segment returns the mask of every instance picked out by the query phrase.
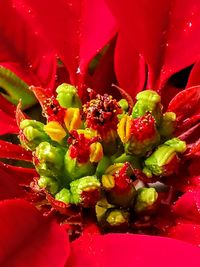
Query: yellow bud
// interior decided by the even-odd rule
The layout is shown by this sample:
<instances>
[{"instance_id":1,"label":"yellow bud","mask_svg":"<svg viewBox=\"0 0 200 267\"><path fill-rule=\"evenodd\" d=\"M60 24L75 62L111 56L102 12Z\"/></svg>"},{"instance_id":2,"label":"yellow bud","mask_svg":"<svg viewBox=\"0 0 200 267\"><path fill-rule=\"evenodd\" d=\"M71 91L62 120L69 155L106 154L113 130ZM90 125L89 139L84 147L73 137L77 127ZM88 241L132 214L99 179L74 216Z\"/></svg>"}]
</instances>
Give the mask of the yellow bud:
<instances>
[{"instance_id":1,"label":"yellow bud","mask_svg":"<svg viewBox=\"0 0 200 267\"><path fill-rule=\"evenodd\" d=\"M118 124L118 128L117 131L120 138L123 143L127 143L129 141L131 134L131 117L127 115L124 115L123 117Z\"/></svg>"},{"instance_id":2,"label":"yellow bud","mask_svg":"<svg viewBox=\"0 0 200 267\"><path fill-rule=\"evenodd\" d=\"M103 175L102 178L102 184L105 189L110 189L114 188L115 184L114 176L112 175L106 174L108 175Z\"/></svg>"},{"instance_id":3,"label":"yellow bud","mask_svg":"<svg viewBox=\"0 0 200 267\"><path fill-rule=\"evenodd\" d=\"M65 125L69 132L70 131L76 129L78 129L80 127L81 123L80 111L79 108L68 108L65 113L64 121Z\"/></svg>"},{"instance_id":4,"label":"yellow bud","mask_svg":"<svg viewBox=\"0 0 200 267\"><path fill-rule=\"evenodd\" d=\"M77 130L78 134L84 134L85 138L88 138L89 139L93 137L98 136L98 135L97 131L93 130L89 128L85 128L87 129L79 129Z\"/></svg>"},{"instance_id":5,"label":"yellow bud","mask_svg":"<svg viewBox=\"0 0 200 267\"><path fill-rule=\"evenodd\" d=\"M110 166L106 169L105 174L108 174L113 175L114 174L122 168L124 164L122 163L116 163Z\"/></svg>"},{"instance_id":6,"label":"yellow bud","mask_svg":"<svg viewBox=\"0 0 200 267\"><path fill-rule=\"evenodd\" d=\"M101 160L103 156L103 149L101 143L97 142L93 143L90 146L90 161L93 162L97 162Z\"/></svg>"},{"instance_id":7,"label":"yellow bud","mask_svg":"<svg viewBox=\"0 0 200 267\"><path fill-rule=\"evenodd\" d=\"M66 133L63 127L56 121L51 121L44 126L44 130L50 137L53 141L57 141L58 142L62 140L66 135Z\"/></svg>"}]
</instances>

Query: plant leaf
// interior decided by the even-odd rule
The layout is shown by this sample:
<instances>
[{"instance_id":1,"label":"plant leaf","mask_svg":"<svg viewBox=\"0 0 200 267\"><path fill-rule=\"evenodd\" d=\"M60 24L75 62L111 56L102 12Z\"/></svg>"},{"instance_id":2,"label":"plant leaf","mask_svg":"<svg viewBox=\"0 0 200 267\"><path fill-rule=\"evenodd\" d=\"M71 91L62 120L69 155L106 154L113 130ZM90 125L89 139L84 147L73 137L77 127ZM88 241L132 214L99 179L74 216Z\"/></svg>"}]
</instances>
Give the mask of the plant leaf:
<instances>
[{"instance_id":1,"label":"plant leaf","mask_svg":"<svg viewBox=\"0 0 200 267\"><path fill-rule=\"evenodd\" d=\"M29 89L28 85L23 81L16 75L8 69L7 69L2 66L0 66L0 87L4 89L7 92L1 94L12 103L16 105L17 105L20 99L22 99L22 109L27 108L35 104L37 101L34 95Z\"/></svg>"}]
</instances>

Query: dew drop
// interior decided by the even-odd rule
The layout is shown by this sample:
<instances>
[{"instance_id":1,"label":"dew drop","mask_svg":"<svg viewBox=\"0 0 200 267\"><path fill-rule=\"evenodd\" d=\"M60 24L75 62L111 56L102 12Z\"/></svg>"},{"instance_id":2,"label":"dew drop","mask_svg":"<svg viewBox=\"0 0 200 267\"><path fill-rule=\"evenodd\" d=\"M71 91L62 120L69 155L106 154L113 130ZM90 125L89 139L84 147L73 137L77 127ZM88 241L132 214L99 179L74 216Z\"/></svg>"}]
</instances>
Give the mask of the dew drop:
<instances>
[{"instance_id":1,"label":"dew drop","mask_svg":"<svg viewBox=\"0 0 200 267\"><path fill-rule=\"evenodd\" d=\"M78 67L76 73L79 74L81 73L80 68L81 67Z\"/></svg>"}]
</instances>

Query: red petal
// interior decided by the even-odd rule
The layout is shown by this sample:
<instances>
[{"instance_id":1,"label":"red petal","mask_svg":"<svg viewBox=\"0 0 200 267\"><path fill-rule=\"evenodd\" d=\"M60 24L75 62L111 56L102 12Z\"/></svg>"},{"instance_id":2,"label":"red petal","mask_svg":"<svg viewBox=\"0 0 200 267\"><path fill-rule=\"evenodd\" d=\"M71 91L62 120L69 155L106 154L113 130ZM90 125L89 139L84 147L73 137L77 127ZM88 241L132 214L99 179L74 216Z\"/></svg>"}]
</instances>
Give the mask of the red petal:
<instances>
[{"instance_id":1,"label":"red petal","mask_svg":"<svg viewBox=\"0 0 200 267\"><path fill-rule=\"evenodd\" d=\"M29 203L22 200L12 200L8 201L0 202L0 215L1 219L0 224L0 232L1 237L0 242L0 266L13 266L17 267L28 266L33 266L37 267L41 266L46 267L52 266L63 267L69 255L69 244L67 235L63 228L54 222L49 221L42 217L42 215L32 206Z\"/></svg>"},{"instance_id":2,"label":"red petal","mask_svg":"<svg viewBox=\"0 0 200 267\"><path fill-rule=\"evenodd\" d=\"M200 61L197 61L192 69L189 77L188 82L186 87L189 88L200 84L200 74L199 76L200 70Z\"/></svg>"},{"instance_id":3,"label":"red petal","mask_svg":"<svg viewBox=\"0 0 200 267\"><path fill-rule=\"evenodd\" d=\"M68 1L70 0L62 1L64 0L50 1L46 0L42 1L38 0L34 1L30 0L15 0L16 4L21 11L23 5L25 5L25 14L31 22L31 17L28 10L33 9L39 21L44 29L44 33L55 48L62 60L69 70L72 83L77 83L77 77L84 75L87 70L87 66L89 62L94 56L111 38L115 33L115 24L113 18L103 0L96 0L86 1L82 0Z\"/></svg>"},{"instance_id":4,"label":"red petal","mask_svg":"<svg viewBox=\"0 0 200 267\"><path fill-rule=\"evenodd\" d=\"M0 109L0 119L1 117L0 124L0 135L9 134L9 133L12 134L16 134L18 133L18 129L15 119L9 116L7 113Z\"/></svg>"},{"instance_id":5,"label":"red petal","mask_svg":"<svg viewBox=\"0 0 200 267\"><path fill-rule=\"evenodd\" d=\"M20 146L19 145L15 145L11 143L1 140L0 141L0 158L2 158L17 159L27 161L31 161L32 163L32 154L31 152L26 150Z\"/></svg>"},{"instance_id":6,"label":"red petal","mask_svg":"<svg viewBox=\"0 0 200 267\"><path fill-rule=\"evenodd\" d=\"M155 0L151 1L145 0L138 1L132 0L124 2L124 1L107 0L109 3L117 21L118 22L120 31L126 32L129 37L129 40L135 49L144 56L144 60L148 65L149 76L148 83L148 87L157 89L163 86L168 78L173 74L195 62L199 57L199 52L200 38L199 31L200 19L199 15L200 7L198 0L186 0L183 5L181 0L175 1L168 0L164 1L159 1ZM123 52L126 56L126 59L131 52L131 47ZM132 79L138 80L137 72ZM135 60L131 59L133 69Z\"/></svg>"},{"instance_id":7,"label":"red petal","mask_svg":"<svg viewBox=\"0 0 200 267\"><path fill-rule=\"evenodd\" d=\"M188 224L180 223L182 224L177 224L177 225L169 229L168 236L173 238L181 240L195 245L200 246L200 225L194 224Z\"/></svg>"},{"instance_id":8,"label":"red petal","mask_svg":"<svg viewBox=\"0 0 200 267\"><path fill-rule=\"evenodd\" d=\"M30 182L32 182L34 177L38 177L38 175L35 169L20 167L10 165L0 162L0 168L2 169L11 177L14 182L15 183L19 185L25 185L29 186L30 184Z\"/></svg>"},{"instance_id":9,"label":"red petal","mask_svg":"<svg viewBox=\"0 0 200 267\"><path fill-rule=\"evenodd\" d=\"M186 267L191 266L196 266L200 259L200 251L197 247L172 239L159 237L127 234L109 234L104 236L98 235L87 235L73 242L72 243L72 251L67 267L78 267L80 266L95 267L99 266L108 267L114 266L119 267L123 266L130 267L134 266L147 267L145 266L151 267L160 266L164 267L175 266L179 266Z\"/></svg>"},{"instance_id":10,"label":"red petal","mask_svg":"<svg viewBox=\"0 0 200 267\"><path fill-rule=\"evenodd\" d=\"M15 5L13 4L11 0L2 0L0 6L0 30L1 34L0 53L0 64L5 67L16 73L18 76L29 84L40 85L47 87L49 86L52 87L54 83L56 66L55 55L49 47L49 44L46 43L41 36L38 29L33 27L36 25L31 24L19 15Z\"/></svg>"},{"instance_id":11,"label":"red petal","mask_svg":"<svg viewBox=\"0 0 200 267\"><path fill-rule=\"evenodd\" d=\"M144 86L145 86L146 76L146 67L144 59L142 56L135 47L135 46L123 32L120 32L119 36L118 36L116 48L115 53L115 69L116 73L120 86L124 89L134 98L139 91L143 90Z\"/></svg>"},{"instance_id":12,"label":"red petal","mask_svg":"<svg viewBox=\"0 0 200 267\"><path fill-rule=\"evenodd\" d=\"M195 86L197 87L192 87L185 90L176 95L169 104L168 109L168 111L171 111L176 113L177 117L177 125L179 134L187 129L187 127L191 127L191 125L193 125L197 124L199 120L200 108L200 86ZM193 115L198 115L196 116Z\"/></svg>"},{"instance_id":13,"label":"red petal","mask_svg":"<svg viewBox=\"0 0 200 267\"><path fill-rule=\"evenodd\" d=\"M23 191L19 186L15 180L15 176L8 173L3 165L4 164L0 162L0 185L1 183L0 192L0 200L16 198L17 197L22 197L24 196L24 192Z\"/></svg>"},{"instance_id":14,"label":"red petal","mask_svg":"<svg viewBox=\"0 0 200 267\"><path fill-rule=\"evenodd\" d=\"M191 221L200 223L200 190L193 190L195 191L191 191L187 192L182 196L176 202L173 208L173 212L177 215L182 217L186 219L193 220Z\"/></svg>"},{"instance_id":15,"label":"red petal","mask_svg":"<svg viewBox=\"0 0 200 267\"><path fill-rule=\"evenodd\" d=\"M90 76L88 74L87 81L88 86L93 89L97 92L102 94L106 93L110 94L114 97L120 96L119 95L117 91L118 90L113 91L113 87L111 85L114 83L116 83L116 79L115 75L113 57L114 59L115 42L116 44L115 39L109 44L109 47L98 63L94 71L94 75Z\"/></svg>"}]
</instances>

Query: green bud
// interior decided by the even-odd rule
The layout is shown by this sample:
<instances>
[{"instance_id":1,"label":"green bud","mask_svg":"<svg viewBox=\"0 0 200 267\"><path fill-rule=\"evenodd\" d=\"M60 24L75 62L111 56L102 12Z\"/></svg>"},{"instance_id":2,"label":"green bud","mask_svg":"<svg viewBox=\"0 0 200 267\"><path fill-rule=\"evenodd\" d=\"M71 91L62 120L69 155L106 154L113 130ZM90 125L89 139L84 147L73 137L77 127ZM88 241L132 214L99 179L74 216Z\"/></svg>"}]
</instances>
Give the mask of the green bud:
<instances>
[{"instance_id":1,"label":"green bud","mask_svg":"<svg viewBox=\"0 0 200 267\"><path fill-rule=\"evenodd\" d=\"M137 190L137 195L136 202L134 208L135 212L142 212L147 210L152 207L152 205L156 202L158 197L158 193L156 192L155 188L141 188Z\"/></svg>"},{"instance_id":2,"label":"green bud","mask_svg":"<svg viewBox=\"0 0 200 267\"><path fill-rule=\"evenodd\" d=\"M129 105L126 99L120 99L122 100L118 101L118 103L122 110L122 113L117 115L118 119L120 119L124 116L123 115L127 113L129 108Z\"/></svg>"},{"instance_id":3,"label":"green bud","mask_svg":"<svg viewBox=\"0 0 200 267\"><path fill-rule=\"evenodd\" d=\"M79 163L77 159L75 157L73 160L69 154L69 150L68 150L64 158L64 170L65 174L69 180L69 182L85 176L89 176L94 174L95 172L95 165L93 164L89 161L85 163Z\"/></svg>"},{"instance_id":4,"label":"green bud","mask_svg":"<svg viewBox=\"0 0 200 267\"><path fill-rule=\"evenodd\" d=\"M65 83L59 85L56 90L57 94L57 99L62 108L70 108L72 107L75 108L81 108L82 106L82 104L77 92L77 89L73 86L69 84Z\"/></svg>"},{"instance_id":5,"label":"green bud","mask_svg":"<svg viewBox=\"0 0 200 267\"><path fill-rule=\"evenodd\" d=\"M48 176L52 176L56 178L63 176L64 155L65 151L61 147L56 147L47 142L43 142L39 144L39 145L36 149L35 156L37 159L35 163L36 170L38 171L40 175Z\"/></svg>"},{"instance_id":6,"label":"green bud","mask_svg":"<svg viewBox=\"0 0 200 267\"><path fill-rule=\"evenodd\" d=\"M165 144L173 148L176 152L180 153L184 153L186 151L187 145L186 147L186 142L184 141L182 141L178 138L175 138L171 139L165 142L164 144Z\"/></svg>"},{"instance_id":7,"label":"green bud","mask_svg":"<svg viewBox=\"0 0 200 267\"><path fill-rule=\"evenodd\" d=\"M177 166L178 159L176 153L175 149L167 145L161 145L152 153L150 157L145 160L145 166L149 171L153 174L157 176L166 176L171 174L176 170ZM171 162L173 164L170 166Z\"/></svg>"},{"instance_id":8,"label":"green bud","mask_svg":"<svg viewBox=\"0 0 200 267\"><path fill-rule=\"evenodd\" d=\"M159 132L161 136L167 137L171 136L175 129L176 125L176 114L173 112L167 112L163 114L163 116L161 124L159 128Z\"/></svg>"},{"instance_id":9,"label":"green bud","mask_svg":"<svg viewBox=\"0 0 200 267\"><path fill-rule=\"evenodd\" d=\"M129 107L129 105L126 99L120 99L122 100L118 101L119 106L123 109L123 111L127 112Z\"/></svg>"},{"instance_id":10,"label":"green bud","mask_svg":"<svg viewBox=\"0 0 200 267\"><path fill-rule=\"evenodd\" d=\"M98 223L99 221L100 223L103 218L104 220L104 215L105 215L107 210L114 207L114 206L109 203L108 202L106 198L103 198L99 200L95 206L95 210Z\"/></svg>"},{"instance_id":11,"label":"green bud","mask_svg":"<svg viewBox=\"0 0 200 267\"><path fill-rule=\"evenodd\" d=\"M141 116L143 116L148 112L150 112L155 119L157 123L158 124L159 124L162 116L162 110L161 99L159 95L154 91L150 90L145 90L138 93L136 97L137 101L133 108L132 113L132 118L137 118Z\"/></svg>"},{"instance_id":12,"label":"green bud","mask_svg":"<svg viewBox=\"0 0 200 267\"><path fill-rule=\"evenodd\" d=\"M69 190L65 188L62 189L62 190L58 192L55 196L55 199L59 201L66 203L64 204L69 204L71 201L71 194Z\"/></svg>"},{"instance_id":13,"label":"green bud","mask_svg":"<svg viewBox=\"0 0 200 267\"><path fill-rule=\"evenodd\" d=\"M83 177L70 183L70 189L72 196L71 201L72 199L72 203L77 204L81 204L85 206L89 206L95 204L100 196L99 193L101 186L100 182L99 181L96 176L85 176L87 177ZM95 191L99 194L93 194L93 193Z\"/></svg>"},{"instance_id":14,"label":"green bud","mask_svg":"<svg viewBox=\"0 0 200 267\"><path fill-rule=\"evenodd\" d=\"M35 120L31 120L25 119L20 124L20 128L22 131L25 138L20 138L21 143L23 147L32 151L42 142L45 141L49 141L50 139L46 133L44 131L44 124Z\"/></svg>"},{"instance_id":15,"label":"green bud","mask_svg":"<svg viewBox=\"0 0 200 267\"><path fill-rule=\"evenodd\" d=\"M49 192L49 193L54 194L58 191L58 183L54 178L45 176L40 176L39 181L38 179L38 184L40 188L45 189Z\"/></svg>"},{"instance_id":16,"label":"green bud","mask_svg":"<svg viewBox=\"0 0 200 267\"><path fill-rule=\"evenodd\" d=\"M129 220L129 213L126 211L121 210L117 209L113 209L115 210L109 210L106 215L107 215L107 216L106 220L109 225L112 226L119 226L124 224L128 224Z\"/></svg>"}]
</instances>

